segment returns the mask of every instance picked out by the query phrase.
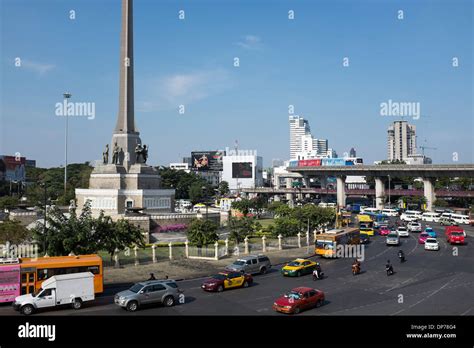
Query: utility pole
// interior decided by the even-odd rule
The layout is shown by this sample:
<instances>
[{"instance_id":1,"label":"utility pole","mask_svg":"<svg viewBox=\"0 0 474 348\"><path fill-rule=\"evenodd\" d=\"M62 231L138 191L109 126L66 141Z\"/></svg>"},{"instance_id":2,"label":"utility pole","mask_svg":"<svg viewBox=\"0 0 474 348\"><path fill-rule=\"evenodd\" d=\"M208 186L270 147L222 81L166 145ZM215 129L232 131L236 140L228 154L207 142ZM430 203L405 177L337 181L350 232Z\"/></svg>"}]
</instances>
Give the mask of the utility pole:
<instances>
[{"instance_id":1,"label":"utility pole","mask_svg":"<svg viewBox=\"0 0 474 348\"><path fill-rule=\"evenodd\" d=\"M68 160L67 156L68 152L68 112L67 103L68 99L73 95L67 92L63 94L64 99L65 113L66 118L65 125L65 156L64 177L64 196L66 196L67 184L67 170Z\"/></svg>"}]
</instances>

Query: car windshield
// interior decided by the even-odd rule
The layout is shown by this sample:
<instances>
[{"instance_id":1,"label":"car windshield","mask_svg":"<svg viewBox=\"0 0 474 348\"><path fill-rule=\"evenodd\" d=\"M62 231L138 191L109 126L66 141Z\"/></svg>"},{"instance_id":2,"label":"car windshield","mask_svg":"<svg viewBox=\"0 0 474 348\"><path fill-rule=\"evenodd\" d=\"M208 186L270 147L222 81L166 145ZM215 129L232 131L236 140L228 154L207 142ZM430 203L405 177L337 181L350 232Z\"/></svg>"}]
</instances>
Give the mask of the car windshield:
<instances>
[{"instance_id":1,"label":"car windshield","mask_svg":"<svg viewBox=\"0 0 474 348\"><path fill-rule=\"evenodd\" d=\"M245 265L245 261L239 260L238 260L234 262L233 265L237 265L240 266Z\"/></svg>"},{"instance_id":2,"label":"car windshield","mask_svg":"<svg viewBox=\"0 0 474 348\"><path fill-rule=\"evenodd\" d=\"M451 235L454 236L463 236L463 232L456 231L458 232L451 232Z\"/></svg>"},{"instance_id":3,"label":"car windshield","mask_svg":"<svg viewBox=\"0 0 474 348\"><path fill-rule=\"evenodd\" d=\"M215 274L217 275L213 275L212 278L213 279L221 280L225 280L226 278L226 276L221 274Z\"/></svg>"},{"instance_id":4,"label":"car windshield","mask_svg":"<svg viewBox=\"0 0 474 348\"><path fill-rule=\"evenodd\" d=\"M426 243L437 243L436 239L428 239L427 238Z\"/></svg>"},{"instance_id":5,"label":"car windshield","mask_svg":"<svg viewBox=\"0 0 474 348\"><path fill-rule=\"evenodd\" d=\"M388 238L396 238L399 236L396 234L390 234L389 233Z\"/></svg>"},{"instance_id":6,"label":"car windshield","mask_svg":"<svg viewBox=\"0 0 474 348\"><path fill-rule=\"evenodd\" d=\"M288 262L288 266L299 266L302 264L298 261L293 261L289 263Z\"/></svg>"},{"instance_id":7,"label":"car windshield","mask_svg":"<svg viewBox=\"0 0 474 348\"><path fill-rule=\"evenodd\" d=\"M302 297L301 296L299 293L295 292L291 291L293 292L290 292L284 295L285 298L289 298L291 299L298 300Z\"/></svg>"},{"instance_id":8,"label":"car windshield","mask_svg":"<svg viewBox=\"0 0 474 348\"><path fill-rule=\"evenodd\" d=\"M35 290L33 294L32 295L33 297L37 297L40 292L44 290L41 288L36 290Z\"/></svg>"},{"instance_id":9,"label":"car windshield","mask_svg":"<svg viewBox=\"0 0 474 348\"><path fill-rule=\"evenodd\" d=\"M143 285L141 284L136 284L132 286L129 290L135 293L137 293L142 289Z\"/></svg>"},{"instance_id":10,"label":"car windshield","mask_svg":"<svg viewBox=\"0 0 474 348\"><path fill-rule=\"evenodd\" d=\"M422 238L426 238L430 236L426 233L423 233L419 236Z\"/></svg>"},{"instance_id":11,"label":"car windshield","mask_svg":"<svg viewBox=\"0 0 474 348\"><path fill-rule=\"evenodd\" d=\"M398 230L401 231L406 231L406 228L404 227L399 227Z\"/></svg>"},{"instance_id":12,"label":"car windshield","mask_svg":"<svg viewBox=\"0 0 474 348\"><path fill-rule=\"evenodd\" d=\"M431 228L426 228L425 231L427 232L431 232L434 230Z\"/></svg>"}]
</instances>

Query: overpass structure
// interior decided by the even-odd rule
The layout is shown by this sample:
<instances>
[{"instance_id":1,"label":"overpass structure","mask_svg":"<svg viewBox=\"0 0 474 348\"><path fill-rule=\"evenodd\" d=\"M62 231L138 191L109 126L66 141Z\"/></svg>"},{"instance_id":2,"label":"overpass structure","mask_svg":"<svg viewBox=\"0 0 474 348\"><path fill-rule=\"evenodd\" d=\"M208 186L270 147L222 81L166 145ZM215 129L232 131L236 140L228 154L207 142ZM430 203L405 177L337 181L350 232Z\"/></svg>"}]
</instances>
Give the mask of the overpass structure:
<instances>
[{"instance_id":1,"label":"overpass structure","mask_svg":"<svg viewBox=\"0 0 474 348\"><path fill-rule=\"evenodd\" d=\"M446 177L467 177L474 178L474 164L451 164L447 165L441 164L429 164L424 165L365 165L341 166L287 167L288 174L281 174L275 175L275 190L281 189L280 184L280 178L286 178L286 188L293 190L292 193L287 193L287 199L292 200L294 192L294 188L292 189L292 184L295 179L302 183L301 193L317 193L314 188L309 188L309 178L317 178L321 181L322 187L326 187L326 183L327 177L331 176L336 177L336 193L338 206L343 207L346 205L346 197L351 190L346 190L345 185L345 181L346 177L351 175L360 176L367 176L374 177L375 185L376 207L381 210L384 206L385 192L385 184L390 178L401 177L416 177L422 178L423 184L423 194L426 199L427 210L432 211L434 202L436 198L436 193L434 189L434 183L437 178ZM444 192L438 192L438 196L442 197ZM320 189L322 193L329 192L325 189ZM373 194L373 189L372 191L364 194ZM311 190L311 192L306 192L303 190ZM356 190L359 191L371 191L369 190ZM448 191L452 195L454 191ZM395 195L396 191L391 190Z\"/></svg>"}]
</instances>

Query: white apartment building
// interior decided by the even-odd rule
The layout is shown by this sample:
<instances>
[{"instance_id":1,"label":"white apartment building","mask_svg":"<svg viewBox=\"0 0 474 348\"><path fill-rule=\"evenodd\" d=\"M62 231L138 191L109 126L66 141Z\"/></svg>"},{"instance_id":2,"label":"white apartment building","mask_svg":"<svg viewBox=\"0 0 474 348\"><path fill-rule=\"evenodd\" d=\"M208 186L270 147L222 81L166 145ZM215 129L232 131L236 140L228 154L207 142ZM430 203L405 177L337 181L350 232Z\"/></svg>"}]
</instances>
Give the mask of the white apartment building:
<instances>
[{"instance_id":1,"label":"white apartment building","mask_svg":"<svg viewBox=\"0 0 474 348\"><path fill-rule=\"evenodd\" d=\"M407 121L395 121L388 129L388 138L387 142L388 148L388 160L392 161L397 160L406 160L408 157L416 154L416 126L408 124Z\"/></svg>"}]
</instances>

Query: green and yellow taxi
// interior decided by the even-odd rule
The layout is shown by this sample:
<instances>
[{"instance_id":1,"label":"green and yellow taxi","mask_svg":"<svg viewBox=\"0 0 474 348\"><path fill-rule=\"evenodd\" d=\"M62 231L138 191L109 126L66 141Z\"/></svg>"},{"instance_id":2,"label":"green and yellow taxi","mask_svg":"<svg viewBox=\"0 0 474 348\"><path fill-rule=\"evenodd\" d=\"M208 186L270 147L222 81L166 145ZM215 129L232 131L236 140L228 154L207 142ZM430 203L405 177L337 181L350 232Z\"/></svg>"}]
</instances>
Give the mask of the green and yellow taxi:
<instances>
[{"instance_id":1,"label":"green and yellow taxi","mask_svg":"<svg viewBox=\"0 0 474 348\"><path fill-rule=\"evenodd\" d=\"M317 263L310 260L304 259L295 259L284 266L281 270L282 275L285 276L293 276L298 277L307 274L311 274L315 268Z\"/></svg>"},{"instance_id":2,"label":"green and yellow taxi","mask_svg":"<svg viewBox=\"0 0 474 348\"><path fill-rule=\"evenodd\" d=\"M367 226L360 226L359 230L360 232L360 234L364 234L368 236L373 236L375 235L375 231L373 227Z\"/></svg>"}]
</instances>

